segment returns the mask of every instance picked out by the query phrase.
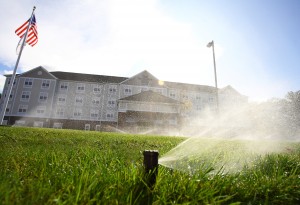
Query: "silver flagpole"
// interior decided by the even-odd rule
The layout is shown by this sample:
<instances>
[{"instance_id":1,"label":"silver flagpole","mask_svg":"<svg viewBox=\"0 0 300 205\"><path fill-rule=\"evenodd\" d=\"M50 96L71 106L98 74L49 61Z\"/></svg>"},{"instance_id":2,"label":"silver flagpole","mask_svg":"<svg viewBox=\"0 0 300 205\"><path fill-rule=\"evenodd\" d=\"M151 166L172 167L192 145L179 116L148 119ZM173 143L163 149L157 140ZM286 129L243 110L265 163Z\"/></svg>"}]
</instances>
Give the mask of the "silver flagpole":
<instances>
[{"instance_id":1,"label":"silver flagpole","mask_svg":"<svg viewBox=\"0 0 300 205\"><path fill-rule=\"evenodd\" d=\"M10 97L14 82L16 75L17 68L21 57L24 46L26 42L27 35L32 22L32 18L34 14L36 8L34 5L33 9L28 26L23 40L19 54L17 59L13 73L11 78L10 83L8 90L8 91L4 97L4 102L0 115L0 125L4 124L3 123L4 118L8 103Z\"/></svg>"},{"instance_id":2,"label":"silver flagpole","mask_svg":"<svg viewBox=\"0 0 300 205\"><path fill-rule=\"evenodd\" d=\"M212 41L208 43L207 47L210 47L208 48L212 47L213 55L214 69L215 85L216 103L217 114L219 114L219 103L218 90L217 75L216 67L215 54L214 46L214 42L212 39Z\"/></svg>"}]
</instances>

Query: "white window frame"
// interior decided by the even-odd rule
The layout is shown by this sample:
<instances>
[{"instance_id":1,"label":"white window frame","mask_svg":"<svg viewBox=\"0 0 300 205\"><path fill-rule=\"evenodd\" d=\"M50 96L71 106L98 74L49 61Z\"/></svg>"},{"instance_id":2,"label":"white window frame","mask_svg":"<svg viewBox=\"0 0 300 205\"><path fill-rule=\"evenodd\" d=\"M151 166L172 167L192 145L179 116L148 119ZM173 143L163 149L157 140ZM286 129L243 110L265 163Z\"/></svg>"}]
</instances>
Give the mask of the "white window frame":
<instances>
[{"instance_id":1,"label":"white window frame","mask_svg":"<svg viewBox=\"0 0 300 205\"><path fill-rule=\"evenodd\" d=\"M154 90L153 88L153 91L162 95L163 95L163 89L159 88L155 88Z\"/></svg>"},{"instance_id":2,"label":"white window frame","mask_svg":"<svg viewBox=\"0 0 300 205\"><path fill-rule=\"evenodd\" d=\"M109 85L109 90L108 88L109 94L116 94L117 92L117 86L115 85Z\"/></svg>"},{"instance_id":3,"label":"white window frame","mask_svg":"<svg viewBox=\"0 0 300 205\"><path fill-rule=\"evenodd\" d=\"M34 79L32 78L25 78L24 82L24 86L22 87L27 88L32 88Z\"/></svg>"},{"instance_id":4,"label":"white window frame","mask_svg":"<svg viewBox=\"0 0 300 205\"><path fill-rule=\"evenodd\" d=\"M36 111L37 115L44 115L46 112L46 107L44 106L37 106Z\"/></svg>"},{"instance_id":5,"label":"white window frame","mask_svg":"<svg viewBox=\"0 0 300 205\"><path fill-rule=\"evenodd\" d=\"M93 87L93 93L96 94L100 94L102 89L102 86L100 85L94 84Z\"/></svg>"},{"instance_id":6,"label":"white window frame","mask_svg":"<svg viewBox=\"0 0 300 205\"><path fill-rule=\"evenodd\" d=\"M116 100L114 99L108 99L107 104L108 107L112 108L116 107Z\"/></svg>"},{"instance_id":7,"label":"white window frame","mask_svg":"<svg viewBox=\"0 0 300 205\"><path fill-rule=\"evenodd\" d=\"M60 104L66 104L67 97L65 96L67 95L58 95L57 99L57 103Z\"/></svg>"},{"instance_id":8,"label":"white window frame","mask_svg":"<svg viewBox=\"0 0 300 205\"><path fill-rule=\"evenodd\" d=\"M10 98L9 96L9 101L12 101L14 95L14 91L11 91ZM7 91L4 95L5 99L7 96Z\"/></svg>"},{"instance_id":9,"label":"white window frame","mask_svg":"<svg viewBox=\"0 0 300 205\"><path fill-rule=\"evenodd\" d=\"M14 126L25 126L25 122L26 124L25 120L16 120Z\"/></svg>"},{"instance_id":10,"label":"white window frame","mask_svg":"<svg viewBox=\"0 0 300 205\"><path fill-rule=\"evenodd\" d=\"M124 90L124 95L132 95L132 88L130 87L125 87Z\"/></svg>"},{"instance_id":11,"label":"white window frame","mask_svg":"<svg viewBox=\"0 0 300 205\"><path fill-rule=\"evenodd\" d=\"M62 129L63 125L63 123L58 122L54 122L53 124L53 128L56 129Z\"/></svg>"},{"instance_id":12,"label":"white window frame","mask_svg":"<svg viewBox=\"0 0 300 205\"><path fill-rule=\"evenodd\" d=\"M11 81L11 78L8 78L7 81L7 85L9 85ZM16 85L17 79L15 79L14 82L13 87Z\"/></svg>"},{"instance_id":13,"label":"white window frame","mask_svg":"<svg viewBox=\"0 0 300 205\"><path fill-rule=\"evenodd\" d=\"M69 83L70 82L61 82L60 85L59 89L60 87L60 91L68 91Z\"/></svg>"},{"instance_id":14,"label":"white window frame","mask_svg":"<svg viewBox=\"0 0 300 205\"><path fill-rule=\"evenodd\" d=\"M114 113L110 112L107 112L106 115L106 119L109 120L113 120L114 118Z\"/></svg>"},{"instance_id":15,"label":"white window frame","mask_svg":"<svg viewBox=\"0 0 300 205\"><path fill-rule=\"evenodd\" d=\"M20 100L24 102L28 102L30 99L31 92L29 91L22 91L21 98Z\"/></svg>"},{"instance_id":16,"label":"white window frame","mask_svg":"<svg viewBox=\"0 0 300 205\"><path fill-rule=\"evenodd\" d=\"M65 109L61 107L58 107L56 110L55 115L56 113L56 117L57 116L63 117L64 115Z\"/></svg>"},{"instance_id":17,"label":"white window frame","mask_svg":"<svg viewBox=\"0 0 300 205\"><path fill-rule=\"evenodd\" d=\"M82 109L80 108L74 108L73 115L75 118L81 118L83 114L82 111Z\"/></svg>"},{"instance_id":18,"label":"white window frame","mask_svg":"<svg viewBox=\"0 0 300 205\"><path fill-rule=\"evenodd\" d=\"M40 121L34 121L33 126L34 127L38 127L42 128L44 124L44 122Z\"/></svg>"},{"instance_id":19,"label":"white window frame","mask_svg":"<svg viewBox=\"0 0 300 205\"><path fill-rule=\"evenodd\" d=\"M169 93L169 97L174 98L176 98L176 91L171 90Z\"/></svg>"},{"instance_id":20,"label":"white window frame","mask_svg":"<svg viewBox=\"0 0 300 205\"><path fill-rule=\"evenodd\" d=\"M84 102L84 98L81 96L75 96L75 104L78 106L83 106Z\"/></svg>"},{"instance_id":21,"label":"white window frame","mask_svg":"<svg viewBox=\"0 0 300 205\"><path fill-rule=\"evenodd\" d=\"M50 87L50 80L46 79L45 78L42 82L41 87L43 89L49 89Z\"/></svg>"},{"instance_id":22,"label":"white window frame","mask_svg":"<svg viewBox=\"0 0 300 205\"><path fill-rule=\"evenodd\" d=\"M20 104L18 108L18 113L20 114L27 113L28 107L28 105Z\"/></svg>"},{"instance_id":23,"label":"white window frame","mask_svg":"<svg viewBox=\"0 0 300 205\"><path fill-rule=\"evenodd\" d=\"M196 100L201 101L202 99L201 95L197 94L196 93L196 98L195 96Z\"/></svg>"},{"instance_id":24,"label":"white window frame","mask_svg":"<svg viewBox=\"0 0 300 205\"><path fill-rule=\"evenodd\" d=\"M90 119L98 119L99 115L99 114L98 110L90 110Z\"/></svg>"},{"instance_id":25,"label":"white window frame","mask_svg":"<svg viewBox=\"0 0 300 205\"><path fill-rule=\"evenodd\" d=\"M95 107L101 105L101 98L100 97L96 97L92 99L92 105Z\"/></svg>"},{"instance_id":26,"label":"white window frame","mask_svg":"<svg viewBox=\"0 0 300 205\"><path fill-rule=\"evenodd\" d=\"M85 126L84 130L86 131L90 131L90 124L85 124Z\"/></svg>"},{"instance_id":27,"label":"white window frame","mask_svg":"<svg viewBox=\"0 0 300 205\"><path fill-rule=\"evenodd\" d=\"M77 83L76 90L77 93L84 93L85 91L85 84L83 83Z\"/></svg>"},{"instance_id":28,"label":"white window frame","mask_svg":"<svg viewBox=\"0 0 300 205\"><path fill-rule=\"evenodd\" d=\"M100 131L101 129L101 125L96 125L95 127L95 131Z\"/></svg>"},{"instance_id":29,"label":"white window frame","mask_svg":"<svg viewBox=\"0 0 300 205\"><path fill-rule=\"evenodd\" d=\"M182 94L182 99L184 100L188 100L189 98L188 94Z\"/></svg>"},{"instance_id":30,"label":"white window frame","mask_svg":"<svg viewBox=\"0 0 300 205\"><path fill-rule=\"evenodd\" d=\"M44 103L46 103L48 99L48 93L46 92L40 92L38 101Z\"/></svg>"},{"instance_id":31,"label":"white window frame","mask_svg":"<svg viewBox=\"0 0 300 205\"><path fill-rule=\"evenodd\" d=\"M7 104L7 106L5 112L6 113L10 113L11 109L10 111L11 107L11 104Z\"/></svg>"}]
</instances>

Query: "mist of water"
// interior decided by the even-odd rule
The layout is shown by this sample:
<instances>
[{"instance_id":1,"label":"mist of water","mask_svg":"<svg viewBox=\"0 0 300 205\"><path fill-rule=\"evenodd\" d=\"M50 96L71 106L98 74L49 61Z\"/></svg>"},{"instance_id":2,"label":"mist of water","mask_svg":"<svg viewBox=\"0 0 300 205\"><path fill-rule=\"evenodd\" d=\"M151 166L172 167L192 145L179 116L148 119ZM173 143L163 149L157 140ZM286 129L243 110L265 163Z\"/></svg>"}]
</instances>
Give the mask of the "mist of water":
<instances>
[{"instance_id":1,"label":"mist of water","mask_svg":"<svg viewBox=\"0 0 300 205\"><path fill-rule=\"evenodd\" d=\"M227 173L237 172L242 170L244 166L251 167L255 160L267 154L289 152L293 149L292 144L299 139L299 130L292 130L282 113L278 111L277 106L273 107L269 104L263 105L246 105L229 109L227 113L223 112L218 115L211 115L211 113L204 114L187 125L182 128L181 132L189 136L189 138L167 153L162 156L159 160L159 164L174 169L191 173L207 170L211 173L217 173L220 171Z\"/></svg>"}]
</instances>

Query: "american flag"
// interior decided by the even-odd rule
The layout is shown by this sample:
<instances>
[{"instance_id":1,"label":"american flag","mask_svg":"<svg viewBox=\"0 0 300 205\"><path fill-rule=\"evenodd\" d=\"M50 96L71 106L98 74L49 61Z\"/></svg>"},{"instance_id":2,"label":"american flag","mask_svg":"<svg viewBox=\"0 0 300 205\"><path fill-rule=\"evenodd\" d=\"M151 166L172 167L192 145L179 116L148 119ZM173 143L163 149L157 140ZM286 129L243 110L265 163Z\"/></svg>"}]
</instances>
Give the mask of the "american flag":
<instances>
[{"instance_id":1,"label":"american flag","mask_svg":"<svg viewBox=\"0 0 300 205\"><path fill-rule=\"evenodd\" d=\"M15 32L20 38L23 38L25 34L28 27L28 25L30 26L28 31L26 42L30 45L33 46L38 42L38 35L36 21L35 15L33 14L30 25L29 24L30 23L30 19L26 21L23 25L18 28Z\"/></svg>"}]
</instances>

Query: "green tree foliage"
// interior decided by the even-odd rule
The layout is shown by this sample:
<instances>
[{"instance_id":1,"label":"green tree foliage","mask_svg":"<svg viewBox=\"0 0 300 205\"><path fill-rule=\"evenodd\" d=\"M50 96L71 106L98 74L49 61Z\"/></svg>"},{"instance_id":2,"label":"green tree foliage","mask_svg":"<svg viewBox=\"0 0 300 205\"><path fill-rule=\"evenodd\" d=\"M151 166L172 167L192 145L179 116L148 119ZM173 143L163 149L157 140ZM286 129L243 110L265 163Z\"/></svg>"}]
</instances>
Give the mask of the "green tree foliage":
<instances>
[{"instance_id":1,"label":"green tree foliage","mask_svg":"<svg viewBox=\"0 0 300 205\"><path fill-rule=\"evenodd\" d=\"M288 121L290 127L294 132L299 133L300 129L300 90L296 92L292 92L292 91L287 93L284 104L284 108L283 110L286 117Z\"/></svg>"}]
</instances>

